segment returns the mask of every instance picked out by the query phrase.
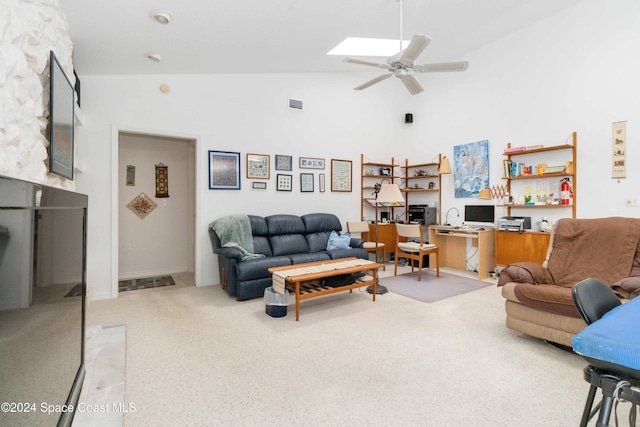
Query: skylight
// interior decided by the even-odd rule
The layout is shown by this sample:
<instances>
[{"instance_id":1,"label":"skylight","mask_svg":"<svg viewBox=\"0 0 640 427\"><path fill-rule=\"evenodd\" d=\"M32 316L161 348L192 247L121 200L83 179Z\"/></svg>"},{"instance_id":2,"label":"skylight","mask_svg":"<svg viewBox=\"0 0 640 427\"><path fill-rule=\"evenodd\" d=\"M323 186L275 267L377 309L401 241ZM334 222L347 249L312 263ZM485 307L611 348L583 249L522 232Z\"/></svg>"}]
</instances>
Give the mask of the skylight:
<instances>
[{"instance_id":1,"label":"skylight","mask_svg":"<svg viewBox=\"0 0 640 427\"><path fill-rule=\"evenodd\" d=\"M386 57L391 56L399 52L399 41L391 39L359 38L355 37L348 37L326 54L328 55L342 55L365 56L377 56ZM402 40L402 49L405 49L411 40Z\"/></svg>"}]
</instances>

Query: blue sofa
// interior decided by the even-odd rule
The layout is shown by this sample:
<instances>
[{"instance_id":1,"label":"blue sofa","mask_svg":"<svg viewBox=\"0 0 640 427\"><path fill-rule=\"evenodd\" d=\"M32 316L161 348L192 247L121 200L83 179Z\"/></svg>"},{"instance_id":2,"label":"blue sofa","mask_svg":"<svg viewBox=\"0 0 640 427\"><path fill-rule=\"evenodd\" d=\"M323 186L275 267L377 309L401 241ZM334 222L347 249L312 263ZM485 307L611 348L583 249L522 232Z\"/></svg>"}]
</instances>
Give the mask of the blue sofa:
<instances>
[{"instance_id":1,"label":"blue sofa","mask_svg":"<svg viewBox=\"0 0 640 427\"><path fill-rule=\"evenodd\" d=\"M354 257L368 259L368 253L362 248L363 239L351 238L348 249L327 250L328 241L332 231L340 232L342 228L340 221L335 215L326 213L313 213L301 216L281 214L264 217L248 215L251 229L251 237L254 253L266 255L262 258L243 260L243 252L234 247L223 247L213 227L215 222L210 224L209 233L213 250L218 257L221 285L230 296L234 296L240 301L264 296L264 289L272 285L272 279L268 269L272 267L343 258Z\"/></svg>"}]
</instances>

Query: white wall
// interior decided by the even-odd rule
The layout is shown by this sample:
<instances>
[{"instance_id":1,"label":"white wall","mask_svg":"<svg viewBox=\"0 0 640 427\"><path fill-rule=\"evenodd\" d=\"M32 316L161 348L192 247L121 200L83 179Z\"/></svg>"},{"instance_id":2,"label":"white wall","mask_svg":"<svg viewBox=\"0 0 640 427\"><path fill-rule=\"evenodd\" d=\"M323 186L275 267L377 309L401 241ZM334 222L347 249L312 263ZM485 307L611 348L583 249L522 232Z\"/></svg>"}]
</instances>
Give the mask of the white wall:
<instances>
[{"instance_id":1,"label":"white wall","mask_svg":"<svg viewBox=\"0 0 640 427\"><path fill-rule=\"evenodd\" d=\"M625 196L637 195L638 169L632 167L638 157L638 137L632 130L638 126L640 90L636 76L640 60L635 53L640 40L640 5L633 0L587 1L466 56L472 64L466 73L419 75L426 92L411 98L398 80L391 79L360 93L351 89L377 73L158 76L82 76L84 125L79 131L87 170L78 179L78 190L90 194L88 275L93 299L111 296L113 248L118 237L108 225L114 212L111 198L114 155L114 128L128 127L197 135L197 238L196 281L199 286L218 283L216 260L211 251L207 233L208 222L231 213L273 214L280 213L335 212L343 221L359 217L359 154L364 153L373 161L386 161L389 157L427 163L440 152L452 158L453 146L486 139L490 142L490 184L501 184L503 151L509 141L516 145L560 144L574 131L578 131L578 217L590 217L616 215L638 216L638 208L623 208ZM299 156L348 159L354 160L353 193L300 193L297 184L292 193L276 192L274 170L266 191L251 190L249 181L243 178L241 191L207 190L207 150L239 151L243 159L247 152L292 155L296 163ZM621 120L629 121L628 178L619 183L611 178L611 122ZM443 176L443 211L478 201L453 198L453 176ZM304 100L305 112L288 111L287 97ZM158 91L161 83L169 84L173 90L167 96ZM406 126L403 114L413 112L414 123ZM295 184L300 169L293 170Z\"/></svg>"},{"instance_id":2,"label":"white wall","mask_svg":"<svg viewBox=\"0 0 640 427\"><path fill-rule=\"evenodd\" d=\"M637 185L640 174L636 165L640 158L638 133L633 131L640 126L640 86L637 80L640 58L635 52L640 44L640 3L632 0L616 0L608 2L590 0L579 4L541 22L474 52L466 57L471 63L463 78L452 83L446 75L431 75L421 79L425 83L425 102L417 102L414 110L416 147L423 141L441 144L445 155L452 158L454 145L488 139L490 146L490 181L492 185L502 184L502 153L508 142L518 145L561 145L574 130L578 132L578 217L625 216L638 216L639 209L623 207L626 197L640 195ZM611 179L612 145L611 122L628 120L627 178L619 181ZM452 189L446 192L446 185L452 185L452 176L444 176L443 209L462 208L470 199L454 199ZM531 215L534 222L542 216L553 217L562 214L557 210L519 210L515 215Z\"/></svg>"},{"instance_id":3,"label":"white wall","mask_svg":"<svg viewBox=\"0 0 640 427\"><path fill-rule=\"evenodd\" d=\"M160 138L143 135L120 134L118 175L119 189L118 213L119 223L119 259L118 266L119 280L189 271L192 267L188 263L193 258L188 255L193 251L193 239L188 238L189 222L194 222L192 204L189 195L189 176L194 173L189 168L189 141ZM142 220L125 206L141 193L144 193L159 206ZM155 165L161 163L167 166L169 198L155 198ZM126 185L127 165L135 165L135 186Z\"/></svg>"}]
</instances>

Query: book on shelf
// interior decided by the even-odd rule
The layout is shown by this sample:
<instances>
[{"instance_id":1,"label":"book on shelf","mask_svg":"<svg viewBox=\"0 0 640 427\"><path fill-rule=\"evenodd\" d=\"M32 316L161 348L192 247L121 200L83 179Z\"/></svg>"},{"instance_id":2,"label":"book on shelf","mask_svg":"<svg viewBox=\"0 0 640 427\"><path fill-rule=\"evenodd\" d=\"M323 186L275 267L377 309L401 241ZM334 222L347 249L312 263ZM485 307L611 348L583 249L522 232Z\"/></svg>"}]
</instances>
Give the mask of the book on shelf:
<instances>
[{"instance_id":1,"label":"book on shelf","mask_svg":"<svg viewBox=\"0 0 640 427\"><path fill-rule=\"evenodd\" d=\"M526 150L526 147L523 146L515 147L508 146L504 151L504 153L510 153L521 152Z\"/></svg>"},{"instance_id":2,"label":"book on shelf","mask_svg":"<svg viewBox=\"0 0 640 427\"><path fill-rule=\"evenodd\" d=\"M544 147L542 144L538 144L536 145L526 146L526 150L533 150L545 148Z\"/></svg>"}]
</instances>

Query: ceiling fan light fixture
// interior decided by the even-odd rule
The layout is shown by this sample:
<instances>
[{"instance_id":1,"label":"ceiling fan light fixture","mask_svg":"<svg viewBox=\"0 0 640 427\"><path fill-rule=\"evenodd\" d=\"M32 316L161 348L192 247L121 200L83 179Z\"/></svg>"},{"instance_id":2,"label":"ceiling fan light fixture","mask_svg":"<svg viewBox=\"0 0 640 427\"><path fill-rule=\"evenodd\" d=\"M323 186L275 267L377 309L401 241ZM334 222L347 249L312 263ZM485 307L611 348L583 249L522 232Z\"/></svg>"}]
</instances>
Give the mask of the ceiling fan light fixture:
<instances>
[{"instance_id":1,"label":"ceiling fan light fixture","mask_svg":"<svg viewBox=\"0 0 640 427\"><path fill-rule=\"evenodd\" d=\"M151 52L147 52L144 56L151 61L156 63L161 61L162 59L162 55L158 53Z\"/></svg>"},{"instance_id":2,"label":"ceiling fan light fixture","mask_svg":"<svg viewBox=\"0 0 640 427\"><path fill-rule=\"evenodd\" d=\"M163 25L168 25L171 21L172 17L170 12L166 10L152 10L149 14L150 17L155 21Z\"/></svg>"},{"instance_id":3,"label":"ceiling fan light fixture","mask_svg":"<svg viewBox=\"0 0 640 427\"><path fill-rule=\"evenodd\" d=\"M398 40L390 39L368 38L348 37L328 52L326 55L342 55L365 56L374 56L387 57L398 53ZM403 49L409 45L410 41L408 40L403 40L402 43Z\"/></svg>"}]
</instances>

